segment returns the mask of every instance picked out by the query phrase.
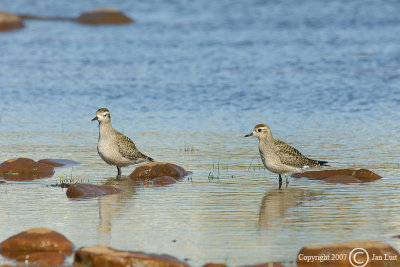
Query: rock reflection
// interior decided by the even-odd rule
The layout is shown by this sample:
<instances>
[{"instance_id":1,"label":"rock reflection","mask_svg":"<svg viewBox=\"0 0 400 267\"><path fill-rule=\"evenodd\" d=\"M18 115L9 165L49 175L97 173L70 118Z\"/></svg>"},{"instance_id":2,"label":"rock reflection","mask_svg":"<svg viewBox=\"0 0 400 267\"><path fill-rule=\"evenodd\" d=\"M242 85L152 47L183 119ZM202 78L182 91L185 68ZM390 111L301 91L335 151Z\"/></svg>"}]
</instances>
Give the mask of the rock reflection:
<instances>
[{"instance_id":1,"label":"rock reflection","mask_svg":"<svg viewBox=\"0 0 400 267\"><path fill-rule=\"evenodd\" d=\"M287 188L283 190L275 189L267 191L262 199L260 207L259 218L259 228L268 228L272 226L275 222L279 221L279 219L284 218L288 209L299 206L303 203L311 200L315 198L318 194L317 192L309 190L298 188Z\"/></svg>"}]
</instances>

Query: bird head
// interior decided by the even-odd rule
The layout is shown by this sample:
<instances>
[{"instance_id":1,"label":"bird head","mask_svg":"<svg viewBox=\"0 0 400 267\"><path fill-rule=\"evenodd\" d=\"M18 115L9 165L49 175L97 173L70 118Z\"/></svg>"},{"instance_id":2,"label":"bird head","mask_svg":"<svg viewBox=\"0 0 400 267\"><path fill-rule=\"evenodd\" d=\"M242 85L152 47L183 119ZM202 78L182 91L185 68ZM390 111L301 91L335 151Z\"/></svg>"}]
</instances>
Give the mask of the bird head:
<instances>
[{"instance_id":1,"label":"bird head","mask_svg":"<svg viewBox=\"0 0 400 267\"><path fill-rule=\"evenodd\" d=\"M110 122L111 121L110 114L109 110L106 108L99 108L96 113L96 117L93 118L92 121L96 120L100 123L106 122Z\"/></svg>"},{"instance_id":2,"label":"bird head","mask_svg":"<svg viewBox=\"0 0 400 267\"><path fill-rule=\"evenodd\" d=\"M265 124L257 124L254 128L252 132L244 136L244 137L248 137L253 136L258 138L258 139L272 135L271 134L271 132L269 126Z\"/></svg>"}]
</instances>

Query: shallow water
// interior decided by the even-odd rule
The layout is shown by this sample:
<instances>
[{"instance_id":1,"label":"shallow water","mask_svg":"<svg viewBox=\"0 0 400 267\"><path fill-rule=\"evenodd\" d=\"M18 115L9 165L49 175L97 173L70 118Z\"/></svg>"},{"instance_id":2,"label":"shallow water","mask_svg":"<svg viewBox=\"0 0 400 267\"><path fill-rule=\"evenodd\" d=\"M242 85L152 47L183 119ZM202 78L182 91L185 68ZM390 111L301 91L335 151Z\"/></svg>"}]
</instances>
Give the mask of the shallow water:
<instances>
[{"instance_id":1,"label":"shallow water","mask_svg":"<svg viewBox=\"0 0 400 267\"><path fill-rule=\"evenodd\" d=\"M302 246L356 240L376 240L386 242L400 250L400 240L391 237L400 234L398 190L399 186L400 46L400 5L394 1L333 1L329 3L307 0L295 4L291 1L254 1L243 4L232 1L155 1L114 1L113 5L137 20L132 25L91 27L65 22L26 21L26 29L0 34L0 161L15 157L71 159L83 163L78 166L57 169L54 177L30 182L10 182L0 185L0 240L32 227L47 227L66 235L77 247L101 244L121 249L171 254L197 267L209 261L238 265L272 261L293 262ZM292 144L309 157L330 161L332 168L368 168L384 177L372 183L350 185L332 184L304 179L292 179L288 189L278 191L277 177L262 168L255 139L243 138L258 123L268 123L274 135ZM166 187L134 186L126 179L115 181L116 169L103 163L96 152L98 129L96 123L90 121L99 107L110 108L114 127L132 138L142 152L158 160L175 163L194 173L187 179ZM0 9L18 13L55 16L76 16L83 11L110 4L105 1L44 1L2 0ZM117 184L129 191L124 194L79 201L66 199L65 190L48 186L71 176L83 182ZM132 173L133 167L122 168L124 176Z\"/></svg>"}]
</instances>

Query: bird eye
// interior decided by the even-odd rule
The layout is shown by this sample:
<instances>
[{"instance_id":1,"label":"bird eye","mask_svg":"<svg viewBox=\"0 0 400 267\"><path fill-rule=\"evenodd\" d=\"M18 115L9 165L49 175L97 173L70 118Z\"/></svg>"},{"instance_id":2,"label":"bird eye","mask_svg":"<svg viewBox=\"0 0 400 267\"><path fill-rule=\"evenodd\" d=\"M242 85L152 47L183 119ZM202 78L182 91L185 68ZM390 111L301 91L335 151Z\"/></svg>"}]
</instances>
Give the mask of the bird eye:
<instances>
[{"instance_id":1,"label":"bird eye","mask_svg":"<svg viewBox=\"0 0 400 267\"><path fill-rule=\"evenodd\" d=\"M260 132L263 130L261 129L256 130L259 132Z\"/></svg>"}]
</instances>

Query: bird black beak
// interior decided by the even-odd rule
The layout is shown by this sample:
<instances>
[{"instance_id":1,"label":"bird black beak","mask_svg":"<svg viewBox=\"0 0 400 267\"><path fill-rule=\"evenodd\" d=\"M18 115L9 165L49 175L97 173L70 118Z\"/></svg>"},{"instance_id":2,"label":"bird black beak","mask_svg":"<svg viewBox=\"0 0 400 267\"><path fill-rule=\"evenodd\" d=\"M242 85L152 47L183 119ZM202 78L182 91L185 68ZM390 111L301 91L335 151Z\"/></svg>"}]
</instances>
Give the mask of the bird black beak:
<instances>
[{"instance_id":1,"label":"bird black beak","mask_svg":"<svg viewBox=\"0 0 400 267\"><path fill-rule=\"evenodd\" d=\"M91 121L99 120L98 119L97 115L96 117L94 117Z\"/></svg>"},{"instance_id":2,"label":"bird black beak","mask_svg":"<svg viewBox=\"0 0 400 267\"><path fill-rule=\"evenodd\" d=\"M248 137L253 136L253 132L250 133L245 135L244 137Z\"/></svg>"}]
</instances>

